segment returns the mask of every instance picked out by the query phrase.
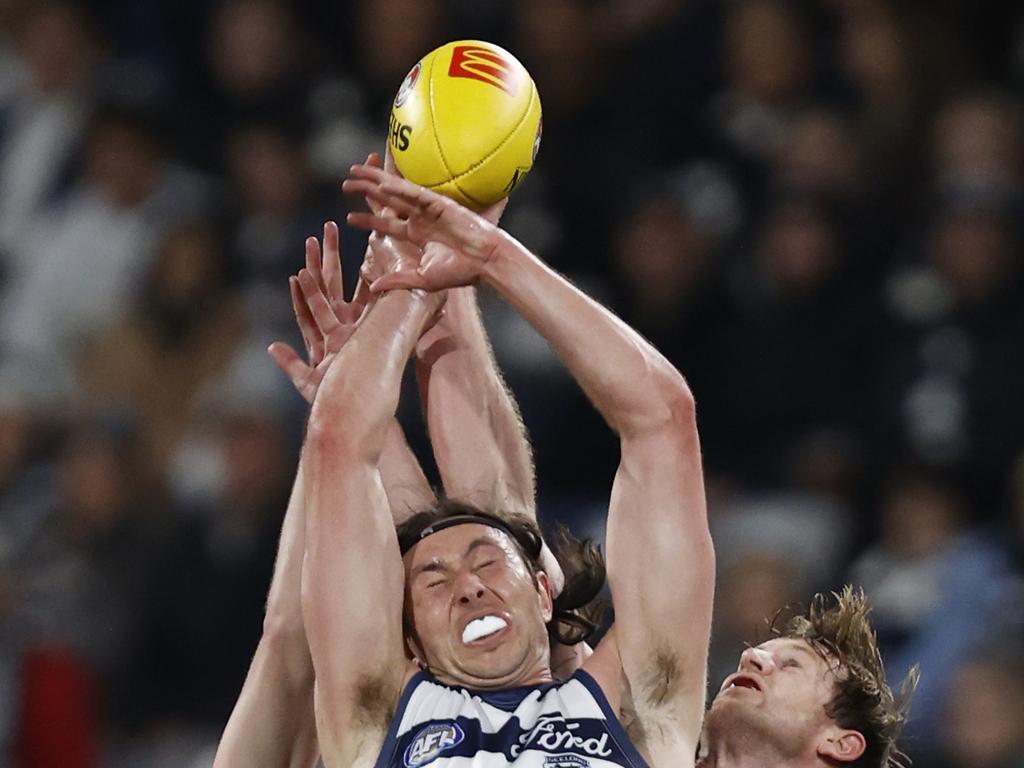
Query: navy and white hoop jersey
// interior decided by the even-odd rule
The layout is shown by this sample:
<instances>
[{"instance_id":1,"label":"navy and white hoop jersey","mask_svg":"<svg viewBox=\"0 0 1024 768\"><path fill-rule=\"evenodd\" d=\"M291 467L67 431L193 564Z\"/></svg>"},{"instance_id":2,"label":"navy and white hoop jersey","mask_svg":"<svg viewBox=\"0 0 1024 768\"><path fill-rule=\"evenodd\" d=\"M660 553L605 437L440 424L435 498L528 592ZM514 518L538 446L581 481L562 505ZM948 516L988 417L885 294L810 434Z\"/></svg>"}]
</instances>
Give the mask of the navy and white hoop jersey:
<instances>
[{"instance_id":1,"label":"navy and white hoop jersey","mask_svg":"<svg viewBox=\"0 0 1024 768\"><path fill-rule=\"evenodd\" d=\"M375 768L497 768L649 768L632 744L596 682L588 673L580 669L567 681L493 692L477 692L441 684L426 672L417 673L407 685Z\"/></svg>"}]
</instances>

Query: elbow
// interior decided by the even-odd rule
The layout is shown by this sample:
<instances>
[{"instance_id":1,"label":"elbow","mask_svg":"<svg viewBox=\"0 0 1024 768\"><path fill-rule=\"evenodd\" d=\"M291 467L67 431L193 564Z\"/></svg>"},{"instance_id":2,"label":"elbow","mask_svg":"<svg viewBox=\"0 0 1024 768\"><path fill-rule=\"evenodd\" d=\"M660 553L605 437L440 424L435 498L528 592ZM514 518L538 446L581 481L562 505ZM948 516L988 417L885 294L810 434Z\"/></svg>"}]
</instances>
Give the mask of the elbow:
<instances>
[{"instance_id":1,"label":"elbow","mask_svg":"<svg viewBox=\"0 0 1024 768\"><path fill-rule=\"evenodd\" d=\"M646 394L642 399L644 406L628 424L624 424L619 430L621 437L638 437L668 433L696 436L696 405L693 393L682 374L664 359L648 370Z\"/></svg>"}]
</instances>

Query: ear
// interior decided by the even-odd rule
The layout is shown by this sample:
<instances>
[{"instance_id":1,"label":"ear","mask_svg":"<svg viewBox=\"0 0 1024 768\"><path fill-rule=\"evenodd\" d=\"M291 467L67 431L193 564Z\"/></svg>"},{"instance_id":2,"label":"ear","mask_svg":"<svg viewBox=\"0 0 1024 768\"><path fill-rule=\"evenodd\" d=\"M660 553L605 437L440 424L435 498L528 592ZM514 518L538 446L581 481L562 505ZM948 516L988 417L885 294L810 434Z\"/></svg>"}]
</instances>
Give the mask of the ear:
<instances>
[{"instance_id":1,"label":"ear","mask_svg":"<svg viewBox=\"0 0 1024 768\"><path fill-rule=\"evenodd\" d=\"M545 625L550 621L553 615L553 603L552 586L551 581L548 576L544 571L538 571L537 576L538 592L541 602L541 607Z\"/></svg>"},{"instance_id":2,"label":"ear","mask_svg":"<svg viewBox=\"0 0 1024 768\"><path fill-rule=\"evenodd\" d=\"M421 668L425 668L426 664L424 652L415 638L407 635L406 638L406 650L409 658L417 663Z\"/></svg>"},{"instance_id":3,"label":"ear","mask_svg":"<svg viewBox=\"0 0 1024 768\"><path fill-rule=\"evenodd\" d=\"M817 753L820 757L829 759L835 762L845 763L855 761L862 756L866 748L866 739L859 731L831 727L822 736L817 747Z\"/></svg>"}]
</instances>

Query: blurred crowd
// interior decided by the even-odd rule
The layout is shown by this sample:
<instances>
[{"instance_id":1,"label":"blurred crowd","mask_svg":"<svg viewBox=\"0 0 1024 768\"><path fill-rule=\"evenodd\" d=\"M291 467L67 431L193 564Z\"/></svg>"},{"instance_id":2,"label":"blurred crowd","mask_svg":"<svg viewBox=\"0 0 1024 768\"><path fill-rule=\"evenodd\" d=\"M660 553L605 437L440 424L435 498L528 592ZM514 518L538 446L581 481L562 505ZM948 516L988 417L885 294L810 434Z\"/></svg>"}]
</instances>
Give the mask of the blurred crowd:
<instances>
[{"instance_id":1,"label":"blurred crowd","mask_svg":"<svg viewBox=\"0 0 1024 768\"><path fill-rule=\"evenodd\" d=\"M492 40L512 50L534 75L544 104L544 135L537 165L510 204L503 226L654 341L688 378L698 401L719 577L710 677L715 689L745 643L764 638L766 615L851 580L867 589L892 679L920 661L923 676L904 748L925 768L1022 768L1024 749L1024 8L995 0L197 0L0 0L0 765L23 767L199 768L208 765L258 639L275 546L300 443L305 406L263 350L274 339L297 341L285 279L301 265L304 238L360 202L342 198L339 185L349 165L382 148L390 99L412 63L437 44L464 36ZM541 517L599 537L617 446L541 339L503 304L481 296L497 356L521 405L535 447ZM400 408L412 443L429 468L429 449L412 387ZM345 268L355 275L366 238L344 231Z\"/></svg>"}]
</instances>

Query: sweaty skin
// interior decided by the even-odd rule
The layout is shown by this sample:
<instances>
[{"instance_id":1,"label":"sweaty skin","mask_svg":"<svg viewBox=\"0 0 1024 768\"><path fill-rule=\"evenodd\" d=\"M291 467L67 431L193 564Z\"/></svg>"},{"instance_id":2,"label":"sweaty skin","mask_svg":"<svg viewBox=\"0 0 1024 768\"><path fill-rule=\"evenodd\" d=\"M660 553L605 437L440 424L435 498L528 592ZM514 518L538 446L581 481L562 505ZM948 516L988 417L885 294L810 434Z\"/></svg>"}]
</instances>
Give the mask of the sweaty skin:
<instances>
[{"instance_id":1,"label":"sweaty skin","mask_svg":"<svg viewBox=\"0 0 1024 768\"><path fill-rule=\"evenodd\" d=\"M449 247L442 253L425 253L420 266L385 275L372 286L376 292L390 291L379 302L401 295L403 289L443 290L482 281L488 283L546 337L620 439L622 456L610 503L608 538L609 575L617 614L616 644L601 644L584 666L598 682L615 710L620 709L619 689L623 674L629 683L637 713L647 729L647 758L656 766L692 764L703 711L705 669L713 587L714 560L707 524L693 399L680 374L631 329L542 264L520 244L475 214L431 192L360 165L344 187L396 212L398 218L352 213L350 222L420 246L436 241ZM357 729L366 745L379 745L383 726L360 711L354 687L330 685L331 713L317 719L320 736L338 742L344 729ZM458 682L472 671L464 654L454 645L437 653L439 672ZM388 676L398 658L380 649L381 678L374 681L384 700L393 704L403 679ZM529 684L543 667L526 663L504 669L508 684ZM382 584L376 602L400 614L400 598ZM344 634L364 631L333 620L338 633L324 651L345 647ZM371 474L365 487L351 484L339 489L340 478L329 481L334 492L363 493L374 483ZM514 650L529 647L530 631L509 634ZM320 610L330 612L332 607L306 602L307 630ZM379 620L376 635L398 630ZM524 620L544 623L540 607ZM358 395L352 384L338 389L354 399ZM358 754L338 752L339 766ZM319 653L311 632L311 648L316 666ZM336 450L357 448L332 442ZM506 661L517 661L514 651Z\"/></svg>"}]
</instances>

